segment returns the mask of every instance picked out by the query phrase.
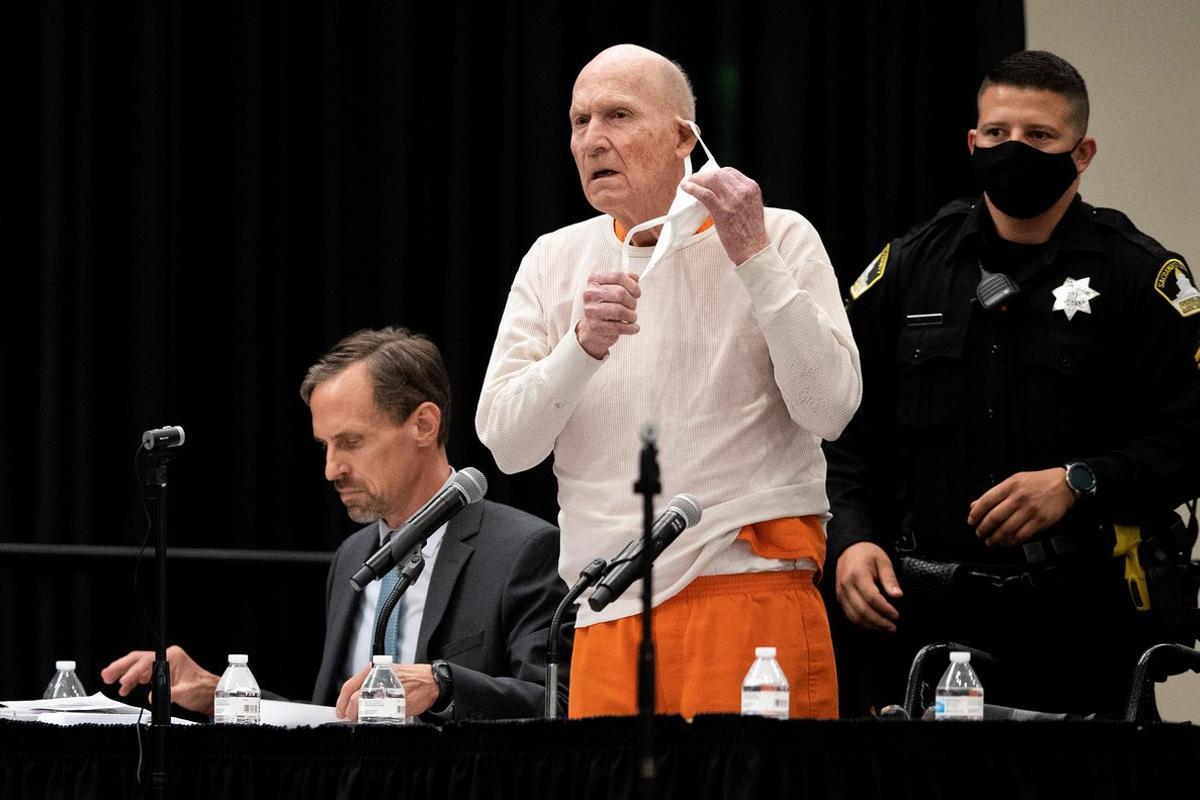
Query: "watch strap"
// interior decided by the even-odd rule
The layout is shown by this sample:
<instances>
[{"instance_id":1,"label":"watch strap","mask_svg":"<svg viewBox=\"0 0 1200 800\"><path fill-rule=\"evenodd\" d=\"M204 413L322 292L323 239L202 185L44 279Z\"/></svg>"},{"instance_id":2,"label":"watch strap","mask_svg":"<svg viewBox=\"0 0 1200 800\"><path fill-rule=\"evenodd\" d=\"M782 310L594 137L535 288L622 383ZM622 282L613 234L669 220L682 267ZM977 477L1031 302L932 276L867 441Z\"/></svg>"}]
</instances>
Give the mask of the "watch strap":
<instances>
[{"instance_id":1,"label":"watch strap","mask_svg":"<svg viewBox=\"0 0 1200 800\"><path fill-rule=\"evenodd\" d=\"M439 691L438 698L433 705L430 710L436 712L444 711L451 703L453 699L453 676L450 664L445 659L437 659L430 663L432 674Z\"/></svg>"}]
</instances>

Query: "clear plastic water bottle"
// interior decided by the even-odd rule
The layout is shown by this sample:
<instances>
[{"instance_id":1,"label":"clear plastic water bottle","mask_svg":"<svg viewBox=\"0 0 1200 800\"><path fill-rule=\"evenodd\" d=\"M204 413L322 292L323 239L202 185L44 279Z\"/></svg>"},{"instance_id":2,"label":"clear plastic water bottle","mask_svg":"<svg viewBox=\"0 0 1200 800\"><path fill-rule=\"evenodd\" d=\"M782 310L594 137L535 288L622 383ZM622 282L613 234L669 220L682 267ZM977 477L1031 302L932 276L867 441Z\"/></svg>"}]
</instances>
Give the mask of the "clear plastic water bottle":
<instances>
[{"instance_id":1,"label":"clear plastic water bottle","mask_svg":"<svg viewBox=\"0 0 1200 800\"><path fill-rule=\"evenodd\" d=\"M229 663L217 685L214 696L214 722L224 724L258 724L261 719L261 692L258 684L248 666L248 656L244 654L229 654L228 659Z\"/></svg>"},{"instance_id":2,"label":"clear plastic water bottle","mask_svg":"<svg viewBox=\"0 0 1200 800\"><path fill-rule=\"evenodd\" d=\"M976 674L970 664L970 652L954 651L950 653L950 663L937 685L935 696L935 720L982 720L984 713L984 690Z\"/></svg>"},{"instance_id":3,"label":"clear plastic water bottle","mask_svg":"<svg viewBox=\"0 0 1200 800\"><path fill-rule=\"evenodd\" d=\"M75 672L76 663L72 660L58 660L56 664L56 672L44 692L43 699L51 699L77 697L87 697L86 692L80 680Z\"/></svg>"},{"instance_id":4,"label":"clear plastic water bottle","mask_svg":"<svg viewBox=\"0 0 1200 800\"><path fill-rule=\"evenodd\" d=\"M406 722L406 700L403 685L391 670L392 655L374 655L372 661L373 665L362 686L360 692L358 719L360 723L371 724L402 724Z\"/></svg>"},{"instance_id":5,"label":"clear plastic water bottle","mask_svg":"<svg viewBox=\"0 0 1200 800\"><path fill-rule=\"evenodd\" d=\"M762 716L788 720L790 708L790 695L788 681L776 659L776 647L755 647L755 660L746 675L742 685L741 714L748 716Z\"/></svg>"}]
</instances>

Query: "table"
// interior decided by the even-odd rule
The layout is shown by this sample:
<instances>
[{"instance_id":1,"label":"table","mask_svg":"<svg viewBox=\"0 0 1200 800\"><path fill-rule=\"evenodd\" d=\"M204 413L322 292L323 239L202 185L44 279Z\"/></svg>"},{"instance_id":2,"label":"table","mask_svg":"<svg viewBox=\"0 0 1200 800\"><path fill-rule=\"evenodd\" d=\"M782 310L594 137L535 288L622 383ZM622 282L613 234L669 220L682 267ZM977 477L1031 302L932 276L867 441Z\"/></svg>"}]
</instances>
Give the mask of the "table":
<instances>
[{"instance_id":1,"label":"table","mask_svg":"<svg viewBox=\"0 0 1200 800\"><path fill-rule=\"evenodd\" d=\"M671 716L656 719L660 797L678 798L940 798L1167 798L1200 796L1200 728L1175 724L1144 726L1112 722L1037 722L779 721L731 716L700 716L692 724ZM619 798L636 796L637 720L611 718L580 721L543 720L381 728L342 725L290 730L268 727L176 726L166 731L170 798L280 797L285 798ZM134 727L75 726L66 728L0 719L0 798L149 798L149 731L143 735L144 785L136 783L138 748Z\"/></svg>"}]
</instances>

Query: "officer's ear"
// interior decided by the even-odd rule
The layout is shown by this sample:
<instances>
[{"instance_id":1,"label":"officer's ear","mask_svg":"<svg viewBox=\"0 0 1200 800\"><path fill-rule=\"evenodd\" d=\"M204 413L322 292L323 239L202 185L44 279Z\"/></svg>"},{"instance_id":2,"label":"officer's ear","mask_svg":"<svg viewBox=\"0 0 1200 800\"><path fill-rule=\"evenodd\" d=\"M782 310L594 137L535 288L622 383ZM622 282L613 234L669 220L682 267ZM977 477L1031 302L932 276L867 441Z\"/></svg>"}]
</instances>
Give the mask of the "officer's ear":
<instances>
[{"instance_id":1,"label":"officer's ear","mask_svg":"<svg viewBox=\"0 0 1200 800\"><path fill-rule=\"evenodd\" d=\"M1097 145L1096 141L1093 137L1085 135L1072 153L1072 158L1076 165L1078 173L1082 174L1090 165L1097 152Z\"/></svg>"}]
</instances>

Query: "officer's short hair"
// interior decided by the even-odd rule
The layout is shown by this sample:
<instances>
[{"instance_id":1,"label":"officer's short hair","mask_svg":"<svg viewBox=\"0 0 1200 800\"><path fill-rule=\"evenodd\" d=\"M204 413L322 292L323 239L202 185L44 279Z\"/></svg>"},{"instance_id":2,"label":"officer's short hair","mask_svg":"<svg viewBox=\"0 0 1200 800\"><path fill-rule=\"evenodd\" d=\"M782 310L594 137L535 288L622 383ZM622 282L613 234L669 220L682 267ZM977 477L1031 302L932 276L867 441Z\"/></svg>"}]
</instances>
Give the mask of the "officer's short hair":
<instances>
[{"instance_id":1,"label":"officer's short hair","mask_svg":"<svg viewBox=\"0 0 1200 800\"><path fill-rule=\"evenodd\" d=\"M1081 75L1070 63L1055 54L1046 51L1028 50L1014 53L1004 59L983 77L978 96L992 85L1001 85L1019 88L1044 90L1056 93L1067 99L1072 109L1070 121L1081 136L1086 133L1089 117L1089 103L1086 85Z\"/></svg>"},{"instance_id":2,"label":"officer's short hair","mask_svg":"<svg viewBox=\"0 0 1200 800\"><path fill-rule=\"evenodd\" d=\"M450 383L439 349L429 338L400 327L387 327L376 330L360 330L343 339L309 369L300 387L300 396L308 405L316 387L356 363L365 362L371 377L374 400L396 423L403 423L422 402L432 402L442 412L437 443L444 447L448 441L451 406Z\"/></svg>"}]
</instances>

